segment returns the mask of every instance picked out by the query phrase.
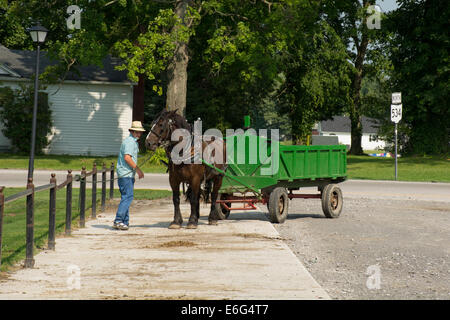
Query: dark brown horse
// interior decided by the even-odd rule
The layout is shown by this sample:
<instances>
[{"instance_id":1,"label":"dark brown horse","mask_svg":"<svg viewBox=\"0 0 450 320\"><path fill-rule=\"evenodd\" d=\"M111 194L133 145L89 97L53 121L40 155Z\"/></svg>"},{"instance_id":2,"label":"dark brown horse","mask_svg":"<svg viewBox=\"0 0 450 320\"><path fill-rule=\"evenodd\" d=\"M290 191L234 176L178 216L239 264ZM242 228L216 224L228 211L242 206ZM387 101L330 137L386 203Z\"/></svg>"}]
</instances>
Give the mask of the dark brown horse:
<instances>
[{"instance_id":1,"label":"dark brown horse","mask_svg":"<svg viewBox=\"0 0 450 320\"><path fill-rule=\"evenodd\" d=\"M169 161L168 165L169 175L169 180L173 194L174 214L174 219L168 228L177 229L181 227L183 221L180 209L180 183L188 183L188 194L191 207L191 212L187 228L192 229L197 228L200 208L200 198L202 191L201 186L203 182L208 186L207 191L211 193L211 209L208 220L210 225L217 225L219 217L216 211L216 202L221 185L223 176L213 169L203 164L193 163L179 163L175 164L172 158L172 152L174 148L181 141L171 141L172 133L177 129L184 129L188 132L190 137L192 132L191 127L184 117L181 116L174 111L163 110L156 118L153 122L149 133L145 141L146 147L153 151L158 147L164 147ZM217 168L224 170L225 166L225 143L221 142L222 154L218 156L224 157L219 161L212 163ZM192 161L194 154L194 148L190 141L183 141L190 144L186 146L190 151L189 157ZM202 140L201 145L202 152L211 144Z\"/></svg>"}]
</instances>

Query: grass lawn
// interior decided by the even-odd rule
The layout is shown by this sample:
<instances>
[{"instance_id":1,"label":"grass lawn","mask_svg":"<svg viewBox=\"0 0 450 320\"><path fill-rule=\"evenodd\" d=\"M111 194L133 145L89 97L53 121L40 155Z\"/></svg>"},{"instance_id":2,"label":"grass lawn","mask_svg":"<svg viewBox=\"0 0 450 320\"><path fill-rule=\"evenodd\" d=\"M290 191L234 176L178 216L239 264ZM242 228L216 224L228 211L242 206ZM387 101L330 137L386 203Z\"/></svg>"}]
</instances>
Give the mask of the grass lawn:
<instances>
[{"instance_id":1,"label":"grass lawn","mask_svg":"<svg viewBox=\"0 0 450 320\"><path fill-rule=\"evenodd\" d=\"M426 156L424 157L402 157L398 158L398 181L441 182L450 182L450 160L448 157ZM347 160L347 171L349 179L391 180L395 180L395 158L390 158L363 156L349 156Z\"/></svg>"},{"instance_id":2,"label":"grass lawn","mask_svg":"<svg viewBox=\"0 0 450 320\"><path fill-rule=\"evenodd\" d=\"M116 166L117 160L117 156L102 157L84 156L56 155L40 155L35 157L34 168L36 170L67 170L71 169L76 172L81 170L84 165L87 171L91 171L95 161L99 170L105 162L106 167L110 169L112 161ZM0 153L0 169L28 169L28 163L29 159L28 155L17 155L9 153ZM145 161L149 158L150 153L139 154L138 163L143 171L146 173L165 173L167 167L157 164L152 164L148 161L141 165Z\"/></svg>"},{"instance_id":3,"label":"grass lawn","mask_svg":"<svg viewBox=\"0 0 450 320\"><path fill-rule=\"evenodd\" d=\"M450 161L448 157L442 156L426 156L422 157L402 157L398 159L398 179L401 181L425 181L450 182ZM392 158L388 158L364 156L348 156L348 165L347 169L349 179L395 180L395 160ZM108 167L117 161L116 156L106 157L101 157L44 155L42 156L37 156L35 162L35 170L64 170L71 169L76 172L80 171L82 166L86 166L88 171L92 170L93 163L96 162L100 168L104 161ZM5 153L0 153L0 169L10 168L13 169L28 169L28 156L21 156ZM139 164L145 173L166 173L166 167L158 164L150 164L148 160L144 165L140 165L149 158L149 153L139 155Z\"/></svg>"},{"instance_id":4,"label":"grass lawn","mask_svg":"<svg viewBox=\"0 0 450 320\"><path fill-rule=\"evenodd\" d=\"M26 198L22 198L6 204L4 214L2 252L2 258L0 270L5 271L13 264L25 258L26 232ZM35 249L43 248L46 244L48 239L49 199L49 191L43 191L35 194L35 202L34 233ZM56 208L56 235L64 234L65 224L65 198L66 194L65 189L57 191ZM151 190L135 189L134 194L134 199L155 199L167 197L171 195L171 191L161 190ZM79 188L73 188L72 211L72 230L79 227ZM91 212L91 189L86 189L86 221L90 218ZM5 188L4 193L6 197L24 190L23 188ZM97 193L98 199L97 214L100 214L100 204L101 194ZM114 190L114 199L120 199L120 194L119 190ZM56 247L58 242L56 238ZM38 250L33 251L36 254Z\"/></svg>"}]
</instances>

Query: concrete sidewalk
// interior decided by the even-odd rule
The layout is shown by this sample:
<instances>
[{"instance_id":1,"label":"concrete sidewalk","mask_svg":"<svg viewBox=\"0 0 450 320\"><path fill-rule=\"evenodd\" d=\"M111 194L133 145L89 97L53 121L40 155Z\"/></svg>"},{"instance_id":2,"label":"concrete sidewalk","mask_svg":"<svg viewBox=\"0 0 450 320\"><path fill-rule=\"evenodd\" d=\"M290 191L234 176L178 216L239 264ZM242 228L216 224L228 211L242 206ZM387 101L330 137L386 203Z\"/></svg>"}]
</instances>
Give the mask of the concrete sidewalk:
<instances>
[{"instance_id":1,"label":"concrete sidewalk","mask_svg":"<svg viewBox=\"0 0 450 320\"><path fill-rule=\"evenodd\" d=\"M233 213L230 220L220 221L218 226L209 226L207 222L208 208L201 204L201 219L197 230L185 229L190 209L187 203L182 203L182 211L185 221L182 229L169 231L168 226L172 219L173 206L170 199L152 201L135 201L131 211L129 231L118 231L111 228L115 210L111 209L86 223L86 228L74 231L71 237L57 237L55 251L46 250L35 255L35 268L18 270L0 278L0 299L271 299L331 299L317 283L280 237L278 233L262 213Z\"/></svg>"}]
</instances>

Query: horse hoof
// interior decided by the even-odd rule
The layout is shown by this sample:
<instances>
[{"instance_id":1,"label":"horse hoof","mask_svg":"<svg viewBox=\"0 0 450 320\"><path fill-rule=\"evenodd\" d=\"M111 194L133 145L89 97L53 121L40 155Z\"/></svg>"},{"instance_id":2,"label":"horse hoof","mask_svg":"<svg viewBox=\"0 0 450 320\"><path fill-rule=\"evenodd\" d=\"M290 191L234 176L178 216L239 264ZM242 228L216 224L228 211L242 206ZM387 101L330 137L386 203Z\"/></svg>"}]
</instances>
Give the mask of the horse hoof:
<instances>
[{"instance_id":1,"label":"horse hoof","mask_svg":"<svg viewBox=\"0 0 450 320\"><path fill-rule=\"evenodd\" d=\"M169 227L169 229L180 229L181 227L181 225L180 224L172 223L171 223Z\"/></svg>"},{"instance_id":2,"label":"horse hoof","mask_svg":"<svg viewBox=\"0 0 450 320\"><path fill-rule=\"evenodd\" d=\"M187 229L197 229L197 224L192 223L188 223L187 225Z\"/></svg>"},{"instance_id":3,"label":"horse hoof","mask_svg":"<svg viewBox=\"0 0 450 320\"><path fill-rule=\"evenodd\" d=\"M218 221L216 220L209 220L209 225L218 225Z\"/></svg>"}]
</instances>

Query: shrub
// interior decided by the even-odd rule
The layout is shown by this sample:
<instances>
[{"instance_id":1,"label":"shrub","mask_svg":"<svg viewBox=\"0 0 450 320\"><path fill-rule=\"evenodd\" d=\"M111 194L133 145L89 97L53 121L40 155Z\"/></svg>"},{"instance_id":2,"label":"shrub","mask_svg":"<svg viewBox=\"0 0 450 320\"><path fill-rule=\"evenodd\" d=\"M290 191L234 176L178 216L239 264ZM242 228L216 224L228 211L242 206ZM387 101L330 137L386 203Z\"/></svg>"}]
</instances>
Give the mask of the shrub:
<instances>
[{"instance_id":1,"label":"shrub","mask_svg":"<svg viewBox=\"0 0 450 320\"><path fill-rule=\"evenodd\" d=\"M30 85L21 84L19 89L12 89L8 87L0 88L0 120L4 127L1 132L11 141L14 152L25 153L29 153L31 148L32 122L33 114L34 92L34 87ZM45 147L49 144L48 136L51 132L52 122L52 113L48 101L48 94L39 91L38 98L37 123L36 128L35 153L40 154Z\"/></svg>"},{"instance_id":2,"label":"shrub","mask_svg":"<svg viewBox=\"0 0 450 320\"><path fill-rule=\"evenodd\" d=\"M149 161L150 164L156 164L158 165L162 164L159 162L162 160L168 163L169 160L168 159L164 148L159 147L159 148L156 149L152 157Z\"/></svg>"}]
</instances>

